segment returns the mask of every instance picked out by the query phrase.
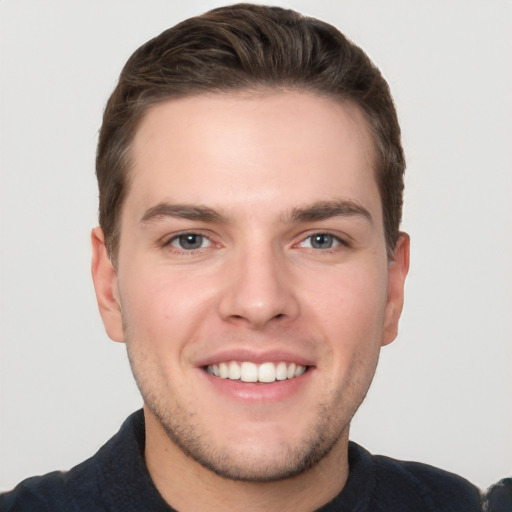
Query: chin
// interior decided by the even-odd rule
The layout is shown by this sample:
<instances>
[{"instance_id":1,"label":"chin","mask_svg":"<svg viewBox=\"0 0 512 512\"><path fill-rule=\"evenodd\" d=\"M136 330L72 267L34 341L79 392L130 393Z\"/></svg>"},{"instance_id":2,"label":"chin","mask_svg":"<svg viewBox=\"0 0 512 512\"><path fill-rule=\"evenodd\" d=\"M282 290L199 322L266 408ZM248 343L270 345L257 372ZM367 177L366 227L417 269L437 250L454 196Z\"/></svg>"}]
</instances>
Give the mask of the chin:
<instances>
[{"instance_id":1,"label":"chin","mask_svg":"<svg viewBox=\"0 0 512 512\"><path fill-rule=\"evenodd\" d=\"M213 435L214 429L213 425L198 425L190 415L185 422L184 417L176 408L171 414L146 401L147 406L174 445L189 457L204 468L225 479L236 481L255 482L272 482L292 478L306 472L319 463L332 452L335 446L343 446L348 439L348 422L343 423L342 427L335 430L331 426L338 423L322 410L317 416L318 420L308 427L304 426L302 433L295 431L293 436L283 434L283 430L269 425L243 429L237 426L237 430L232 432L225 425L220 425L218 430L224 437L220 439Z\"/></svg>"}]
</instances>

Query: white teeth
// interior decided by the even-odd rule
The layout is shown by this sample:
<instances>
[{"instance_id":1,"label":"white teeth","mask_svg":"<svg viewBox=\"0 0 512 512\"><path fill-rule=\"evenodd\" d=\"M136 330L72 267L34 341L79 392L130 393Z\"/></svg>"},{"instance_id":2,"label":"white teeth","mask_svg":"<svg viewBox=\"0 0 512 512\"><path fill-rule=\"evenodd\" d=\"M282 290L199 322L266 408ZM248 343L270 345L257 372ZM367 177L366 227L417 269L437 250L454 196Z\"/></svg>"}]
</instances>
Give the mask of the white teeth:
<instances>
[{"instance_id":1,"label":"white teeth","mask_svg":"<svg viewBox=\"0 0 512 512\"><path fill-rule=\"evenodd\" d=\"M305 371L305 367L300 365L297 365L296 367L294 376L297 377L301 376Z\"/></svg>"},{"instance_id":2,"label":"white teeth","mask_svg":"<svg viewBox=\"0 0 512 512\"><path fill-rule=\"evenodd\" d=\"M222 378L228 378L229 371L228 366L225 362L219 364L219 377Z\"/></svg>"},{"instance_id":3,"label":"white teeth","mask_svg":"<svg viewBox=\"0 0 512 512\"><path fill-rule=\"evenodd\" d=\"M282 362L280 362L276 367L275 374L276 376L276 380L285 380L287 377L287 370L286 363Z\"/></svg>"},{"instance_id":4,"label":"white teeth","mask_svg":"<svg viewBox=\"0 0 512 512\"><path fill-rule=\"evenodd\" d=\"M240 380L244 382L253 382L271 383L277 380L280 381L300 376L305 373L307 367L293 363L279 362L280 363L266 362L259 365L251 362L245 362L239 363L235 361L231 361L207 366L206 370L208 373L224 379L236 380Z\"/></svg>"},{"instance_id":5,"label":"white teeth","mask_svg":"<svg viewBox=\"0 0 512 512\"><path fill-rule=\"evenodd\" d=\"M258 382L258 369L257 365L251 362L243 362L241 365L241 369L240 373L241 373L240 379L244 382Z\"/></svg>"},{"instance_id":6,"label":"white teeth","mask_svg":"<svg viewBox=\"0 0 512 512\"><path fill-rule=\"evenodd\" d=\"M241 375L240 371L240 367L237 362L232 361L229 365L229 374L228 378L233 380L237 380L240 379Z\"/></svg>"},{"instance_id":7,"label":"white teeth","mask_svg":"<svg viewBox=\"0 0 512 512\"><path fill-rule=\"evenodd\" d=\"M276 369L274 364L270 362L266 363L260 364L258 375L258 380L261 382L274 382L276 379Z\"/></svg>"}]
</instances>

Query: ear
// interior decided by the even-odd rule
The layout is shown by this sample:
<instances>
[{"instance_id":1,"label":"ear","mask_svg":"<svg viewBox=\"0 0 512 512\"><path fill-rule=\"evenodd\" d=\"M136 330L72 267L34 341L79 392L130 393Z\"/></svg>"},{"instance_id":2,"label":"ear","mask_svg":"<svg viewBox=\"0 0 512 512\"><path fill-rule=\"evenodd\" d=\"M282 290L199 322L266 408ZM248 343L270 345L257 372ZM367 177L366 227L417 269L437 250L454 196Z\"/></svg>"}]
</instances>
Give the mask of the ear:
<instances>
[{"instance_id":1,"label":"ear","mask_svg":"<svg viewBox=\"0 0 512 512\"><path fill-rule=\"evenodd\" d=\"M393 258L389 263L388 276L388 292L383 335L382 346L389 344L395 339L398 333L398 325L403 306L404 298L404 286L406 277L409 269L410 241L409 235L405 233L401 233L394 249Z\"/></svg>"},{"instance_id":2,"label":"ear","mask_svg":"<svg viewBox=\"0 0 512 512\"><path fill-rule=\"evenodd\" d=\"M100 314L102 318L107 334L113 341L120 342L124 342L124 337L122 317L117 282L117 273L110 260L105 244L104 234L100 227L97 227L92 230L91 236L92 248L92 263L91 267L96 296Z\"/></svg>"}]
</instances>

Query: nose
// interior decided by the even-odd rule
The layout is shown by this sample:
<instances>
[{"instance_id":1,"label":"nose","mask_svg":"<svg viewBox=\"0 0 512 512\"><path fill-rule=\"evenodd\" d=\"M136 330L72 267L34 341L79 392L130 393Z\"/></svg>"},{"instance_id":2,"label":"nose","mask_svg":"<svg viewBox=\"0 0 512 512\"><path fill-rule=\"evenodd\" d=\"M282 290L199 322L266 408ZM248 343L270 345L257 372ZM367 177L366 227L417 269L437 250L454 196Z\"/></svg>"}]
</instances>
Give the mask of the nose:
<instances>
[{"instance_id":1,"label":"nose","mask_svg":"<svg viewBox=\"0 0 512 512\"><path fill-rule=\"evenodd\" d=\"M222 319L230 322L244 324L253 329L261 329L271 322L293 320L299 313L299 304L294 289L293 277L286 264L285 257L269 246L263 249L241 251L231 259L226 270L227 275L222 288L223 292L219 304L219 311Z\"/></svg>"}]
</instances>

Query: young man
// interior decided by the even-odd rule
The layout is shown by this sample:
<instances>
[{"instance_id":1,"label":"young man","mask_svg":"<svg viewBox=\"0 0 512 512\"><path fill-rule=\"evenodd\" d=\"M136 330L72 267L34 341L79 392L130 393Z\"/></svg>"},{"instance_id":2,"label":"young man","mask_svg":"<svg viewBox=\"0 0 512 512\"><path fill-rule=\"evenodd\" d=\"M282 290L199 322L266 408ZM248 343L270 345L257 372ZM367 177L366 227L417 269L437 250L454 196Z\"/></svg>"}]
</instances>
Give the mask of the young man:
<instances>
[{"instance_id":1,"label":"young man","mask_svg":"<svg viewBox=\"0 0 512 512\"><path fill-rule=\"evenodd\" d=\"M109 337L126 345L132 369L144 401L144 408L127 419L120 432L93 457L68 472L28 479L0 500L1 510L130 511L264 510L479 511L479 491L460 477L417 463L405 463L373 456L349 440L349 425L372 380L381 347L393 341L397 332L409 259L409 237L400 231L404 162L395 110L386 82L364 53L330 25L285 10L244 4L218 9L180 24L145 44L130 58L106 107L98 148L97 171L100 194L100 226L92 232L93 257L92 270L100 312Z\"/></svg>"}]
</instances>

